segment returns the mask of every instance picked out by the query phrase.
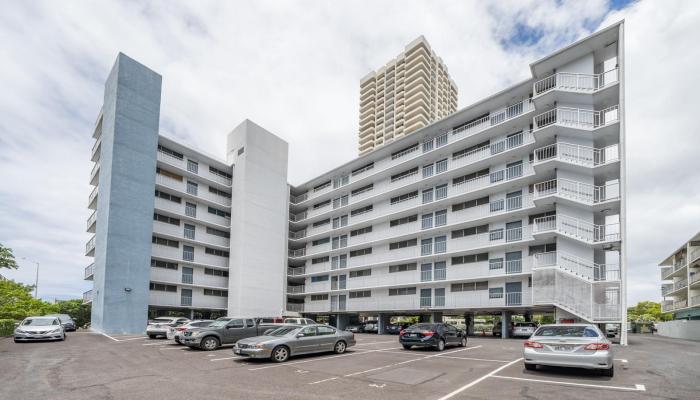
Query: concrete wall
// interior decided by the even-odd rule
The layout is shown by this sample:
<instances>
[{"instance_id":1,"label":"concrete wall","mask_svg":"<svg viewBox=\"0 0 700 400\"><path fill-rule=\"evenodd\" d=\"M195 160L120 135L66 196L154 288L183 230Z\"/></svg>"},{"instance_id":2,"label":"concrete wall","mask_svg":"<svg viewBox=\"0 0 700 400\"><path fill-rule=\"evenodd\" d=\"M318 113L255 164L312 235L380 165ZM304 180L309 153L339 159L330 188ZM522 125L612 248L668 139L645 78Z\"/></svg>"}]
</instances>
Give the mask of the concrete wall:
<instances>
[{"instance_id":1,"label":"concrete wall","mask_svg":"<svg viewBox=\"0 0 700 400\"><path fill-rule=\"evenodd\" d=\"M662 322L657 325L659 335L674 338L683 339L700 340L700 320L674 320L672 321Z\"/></svg>"},{"instance_id":2,"label":"concrete wall","mask_svg":"<svg viewBox=\"0 0 700 400\"><path fill-rule=\"evenodd\" d=\"M133 333L145 331L148 310L152 223L154 206L154 192L161 92L161 76L126 56L120 53L106 83L104 97L98 203L97 218L94 284L92 310L92 328L106 333Z\"/></svg>"},{"instance_id":3,"label":"concrete wall","mask_svg":"<svg viewBox=\"0 0 700 400\"><path fill-rule=\"evenodd\" d=\"M229 316L252 317L278 316L283 314L285 308L289 193L287 177L288 143L250 121L246 120L229 134L227 146L228 162L234 164L232 192L231 247L229 262L230 277L229 282L228 312Z\"/></svg>"}]
</instances>

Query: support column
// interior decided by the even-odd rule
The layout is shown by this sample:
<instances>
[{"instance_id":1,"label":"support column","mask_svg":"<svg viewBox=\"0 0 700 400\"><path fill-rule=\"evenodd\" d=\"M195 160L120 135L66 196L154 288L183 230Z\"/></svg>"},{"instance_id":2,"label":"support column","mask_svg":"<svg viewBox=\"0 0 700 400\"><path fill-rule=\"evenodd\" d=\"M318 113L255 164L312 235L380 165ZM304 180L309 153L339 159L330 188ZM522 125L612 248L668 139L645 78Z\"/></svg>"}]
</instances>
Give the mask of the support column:
<instances>
[{"instance_id":1,"label":"support column","mask_svg":"<svg viewBox=\"0 0 700 400\"><path fill-rule=\"evenodd\" d=\"M509 330L511 322L511 313L507 311L503 311L501 316L502 328L501 337L502 339L509 338Z\"/></svg>"},{"instance_id":2,"label":"support column","mask_svg":"<svg viewBox=\"0 0 700 400\"><path fill-rule=\"evenodd\" d=\"M523 315L525 322L532 322L532 313L529 311L525 311Z\"/></svg>"},{"instance_id":3,"label":"support column","mask_svg":"<svg viewBox=\"0 0 700 400\"><path fill-rule=\"evenodd\" d=\"M442 323L443 321L443 317L441 312L434 312L430 314L430 322L433 323Z\"/></svg>"},{"instance_id":4,"label":"support column","mask_svg":"<svg viewBox=\"0 0 700 400\"><path fill-rule=\"evenodd\" d=\"M350 317L349 319L349 315L345 314L339 314L336 316L336 320L337 324L336 328L340 330L345 330L345 329L349 323Z\"/></svg>"},{"instance_id":5,"label":"support column","mask_svg":"<svg viewBox=\"0 0 700 400\"><path fill-rule=\"evenodd\" d=\"M432 316L429 314L420 314L419 317L419 322L424 323L432 322L431 319Z\"/></svg>"},{"instance_id":6,"label":"support column","mask_svg":"<svg viewBox=\"0 0 700 400\"><path fill-rule=\"evenodd\" d=\"M467 334L472 337L475 333L474 330L474 314L472 313L465 313L464 316Z\"/></svg>"},{"instance_id":7,"label":"support column","mask_svg":"<svg viewBox=\"0 0 700 400\"><path fill-rule=\"evenodd\" d=\"M386 328L388 324L389 326L390 320L390 315L388 314L379 314L377 319L378 321L378 334L386 334Z\"/></svg>"}]
</instances>

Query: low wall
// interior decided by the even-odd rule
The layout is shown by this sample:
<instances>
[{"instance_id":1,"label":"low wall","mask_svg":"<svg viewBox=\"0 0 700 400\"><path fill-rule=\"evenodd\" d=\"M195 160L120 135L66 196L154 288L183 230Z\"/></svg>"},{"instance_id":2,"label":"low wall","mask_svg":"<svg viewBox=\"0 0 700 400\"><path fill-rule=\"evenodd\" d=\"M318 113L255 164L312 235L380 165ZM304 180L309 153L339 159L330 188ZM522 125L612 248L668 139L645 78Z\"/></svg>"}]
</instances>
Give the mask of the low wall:
<instances>
[{"instance_id":1,"label":"low wall","mask_svg":"<svg viewBox=\"0 0 700 400\"><path fill-rule=\"evenodd\" d=\"M696 340L700 340L700 320L675 320L671 321L663 322L657 324L658 335L674 338Z\"/></svg>"}]
</instances>

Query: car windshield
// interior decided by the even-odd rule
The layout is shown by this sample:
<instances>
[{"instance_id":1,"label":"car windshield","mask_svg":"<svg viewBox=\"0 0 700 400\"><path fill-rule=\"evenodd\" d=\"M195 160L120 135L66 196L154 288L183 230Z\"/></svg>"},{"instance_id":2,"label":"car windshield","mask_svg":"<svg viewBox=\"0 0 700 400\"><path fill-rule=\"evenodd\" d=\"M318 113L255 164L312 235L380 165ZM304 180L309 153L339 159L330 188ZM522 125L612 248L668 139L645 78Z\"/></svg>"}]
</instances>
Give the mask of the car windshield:
<instances>
[{"instance_id":1,"label":"car windshield","mask_svg":"<svg viewBox=\"0 0 700 400\"><path fill-rule=\"evenodd\" d=\"M280 327L266 334L269 336L280 336L278 337L290 335L299 330L301 328L297 327Z\"/></svg>"},{"instance_id":2,"label":"car windshield","mask_svg":"<svg viewBox=\"0 0 700 400\"><path fill-rule=\"evenodd\" d=\"M213 327L217 328L224 327L227 323L231 321L231 319L218 319L207 326L212 327Z\"/></svg>"},{"instance_id":3,"label":"car windshield","mask_svg":"<svg viewBox=\"0 0 700 400\"><path fill-rule=\"evenodd\" d=\"M190 326L199 327L206 327L211 325L212 323L212 321L198 321L200 322L196 322L190 323Z\"/></svg>"},{"instance_id":4,"label":"car windshield","mask_svg":"<svg viewBox=\"0 0 700 400\"><path fill-rule=\"evenodd\" d=\"M434 328L434 324L418 323L420 324L416 324L409 327L408 330L431 330Z\"/></svg>"},{"instance_id":5,"label":"car windshield","mask_svg":"<svg viewBox=\"0 0 700 400\"><path fill-rule=\"evenodd\" d=\"M21 324L24 326L38 326L57 325L58 323L55 318L30 318L32 319L27 319Z\"/></svg>"},{"instance_id":6,"label":"car windshield","mask_svg":"<svg viewBox=\"0 0 700 400\"><path fill-rule=\"evenodd\" d=\"M590 327L584 326L546 326L542 327L535 332L534 336L538 336L551 337L555 336L560 337L599 337L596 331Z\"/></svg>"}]
</instances>

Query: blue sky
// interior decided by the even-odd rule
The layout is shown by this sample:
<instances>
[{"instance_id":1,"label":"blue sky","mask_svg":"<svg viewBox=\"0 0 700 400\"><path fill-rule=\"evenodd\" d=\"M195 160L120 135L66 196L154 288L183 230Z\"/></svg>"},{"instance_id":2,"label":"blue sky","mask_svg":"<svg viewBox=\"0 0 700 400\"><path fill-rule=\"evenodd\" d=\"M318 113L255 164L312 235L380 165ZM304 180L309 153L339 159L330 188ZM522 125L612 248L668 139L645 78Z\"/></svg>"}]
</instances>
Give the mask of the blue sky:
<instances>
[{"instance_id":1,"label":"blue sky","mask_svg":"<svg viewBox=\"0 0 700 400\"><path fill-rule=\"evenodd\" d=\"M16 255L41 262L40 296L48 299L78 297L91 283L82 281L83 268L92 261L83 256L88 209L91 133L101 102L104 81L119 50L163 74L162 132L222 158L225 134L247 117L290 142L290 182L296 184L355 156L360 77L398 54L408 42L423 34L447 65L459 88L460 108L529 76L529 63L549 52L624 17L627 23L628 84L629 228L630 301L660 298L656 263L699 229L700 207L694 158L700 141L695 133L694 99L700 88L697 76L700 2L664 1L662 6L649 1L520 1L481 2L363 1L312 2L306 1L172 2L153 4L144 2L74 2L37 1L6 4L0 17L0 88L0 223L0 242L13 248ZM1 272L23 282L33 282L34 266L22 260L20 271Z\"/></svg>"}]
</instances>

